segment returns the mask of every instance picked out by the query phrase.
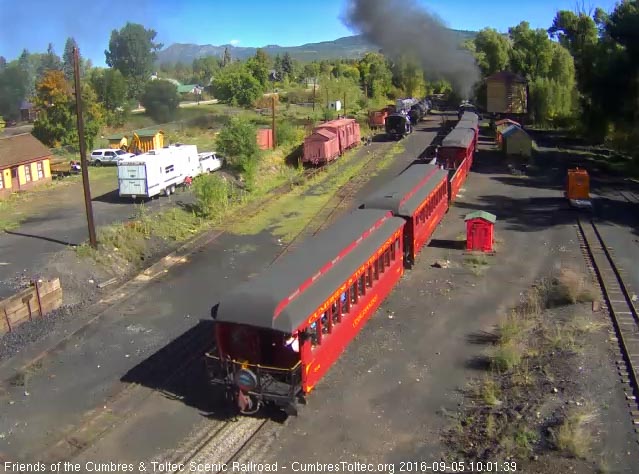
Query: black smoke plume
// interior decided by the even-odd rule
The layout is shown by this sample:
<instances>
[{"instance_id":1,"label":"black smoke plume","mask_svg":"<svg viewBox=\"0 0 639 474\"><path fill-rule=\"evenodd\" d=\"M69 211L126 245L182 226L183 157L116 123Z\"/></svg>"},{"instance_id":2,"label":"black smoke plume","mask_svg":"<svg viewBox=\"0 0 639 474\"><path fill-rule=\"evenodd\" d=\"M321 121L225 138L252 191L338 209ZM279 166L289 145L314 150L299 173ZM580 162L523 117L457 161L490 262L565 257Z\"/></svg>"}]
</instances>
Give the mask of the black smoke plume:
<instances>
[{"instance_id":1,"label":"black smoke plume","mask_svg":"<svg viewBox=\"0 0 639 474\"><path fill-rule=\"evenodd\" d=\"M462 96L468 97L473 85L481 76L471 53L461 48L459 40L453 32L448 29L438 17L422 8L413 0L350 0L350 4L343 19L347 26L361 33L366 40L380 48L387 56L394 57L409 55L419 60L428 79L447 79Z\"/></svg>"}]
</instances>

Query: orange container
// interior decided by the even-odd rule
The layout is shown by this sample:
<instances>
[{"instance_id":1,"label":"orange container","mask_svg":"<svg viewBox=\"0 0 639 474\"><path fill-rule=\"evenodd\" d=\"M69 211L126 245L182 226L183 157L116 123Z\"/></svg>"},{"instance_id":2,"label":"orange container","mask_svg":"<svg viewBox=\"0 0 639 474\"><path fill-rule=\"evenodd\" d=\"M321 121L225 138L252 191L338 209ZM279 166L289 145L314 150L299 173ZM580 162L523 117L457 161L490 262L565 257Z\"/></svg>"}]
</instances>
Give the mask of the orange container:
<instances>
[{"instance_id":1,"label":"orange container","mask_svg":"<svg viewBox=\"0 0 639 474\"><path fill-rule=\"evenodd\" d=\"M566 195L569 200L589 200L589 176L587 170L576 168L574 169L569 169L568 172L567 188Z\"/></svg>"}]
</instances>

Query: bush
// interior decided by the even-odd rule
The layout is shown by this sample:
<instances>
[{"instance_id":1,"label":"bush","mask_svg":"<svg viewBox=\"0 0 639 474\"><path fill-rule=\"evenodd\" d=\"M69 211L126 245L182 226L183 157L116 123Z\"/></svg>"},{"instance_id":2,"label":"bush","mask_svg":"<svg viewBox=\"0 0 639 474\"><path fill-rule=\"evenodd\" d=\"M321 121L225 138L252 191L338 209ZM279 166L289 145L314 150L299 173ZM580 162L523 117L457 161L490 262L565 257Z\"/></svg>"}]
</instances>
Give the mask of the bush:
<instances>
[{"instance_id":1,"label":"bush","mask_svg":"<svg viewBox=\"0 0 639 474\"><path fill-rule=\"evenodd\" d=\"M172 82L161 80L154 80L147 83L143 94L141 98L141 103L145 108L148 115L155 121L159 123L168 122L174 119L179 105L180 100L178 95L176 86Z\"/></svg>"},{"instance_id":2,"label":"bush","mask_svg":"<svg viewBox=\"0 0 639 474\"><path fill-rule=\"evenodd\" d=\"M198 215L209 219L218 215L227 208L229 203L228 194L229 187L227 181L216 175L201 175L196 178L193 183L193 190L196 200L196 211Z\"/></svg>"},{"instance_id":3,"label":"bush","mask_svg":"<svg viewBox=\"0 0 639 474\"><path fill-rule=\"evenodd\" d=\"M229 163L233 166L238 166L244 169L243 165L249 160L257 156L259 152L257 141L257 130L256 126L247 120L237 117L233 117L222 129L218 135L216 140L219 151L228 157Z\"/></svg>"},{"instance_id":4,"label":"bush","mask_svg":"<svg viewBox=\"0 0 639 474\"><path fill-rule=\"evenodd\" d=\"M300 135L300 128L293 126L290 122L284 121L279 121L276 126L276 137L277 145L281 146L289 144L301 142L303 139L303 130Z\"/></svg>"}]
</instances>

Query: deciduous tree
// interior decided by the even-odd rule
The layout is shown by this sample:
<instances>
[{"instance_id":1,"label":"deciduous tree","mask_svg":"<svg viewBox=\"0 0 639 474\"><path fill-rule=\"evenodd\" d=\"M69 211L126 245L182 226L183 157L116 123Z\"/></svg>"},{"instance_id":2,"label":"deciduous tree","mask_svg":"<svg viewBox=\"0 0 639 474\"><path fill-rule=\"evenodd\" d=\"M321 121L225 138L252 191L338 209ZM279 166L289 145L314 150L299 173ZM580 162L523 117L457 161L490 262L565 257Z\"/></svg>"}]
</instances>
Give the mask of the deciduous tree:
<instances>
[{"instance_id":1,"label":"deciduous tree","mask_svg":"<svg viewBox=\"0 0 639 474\"><path fill-rule=\"evenodd\" d=\"M112 31L108 49L105 53L107 65L119 70L126 79L128 83L129 96L136 99L144 89L144 85L148 80L153 70L153 65L157 57L156 53L163 45L155 42L156 32L151 29L146 30L142 24L128 23L121 29Z\"/></svg>"},{"instance_id":2,"label":"deciduous tree","mask_svg":"<svg viewBox=\"0 0 639 474\"><path fill-rule=\"evenodd\" d=\"M260 83L246 68L241 65L235 65L224 68L212 81L211 89L215 97L221 101L246 107L250 106L264 93L264 88Z\"/></svg>"},{"instance_id":3,"label":"deciduous tree","mask_svg":"<svg viewBox=\"0 0 639 474\"><path fill-rule=\"evenodd\" d=\"M158 123L167 122L174 119L179 105L179 98L176 87L173 83L163 80L156 80L147 82L144 92L141 98L141 103L145 108L147 113Z\"/></svg>"},{"instance_id":4,"label":"deciduous tree","mask_svg":"<svg viewBox=\"0 0 639 474\"><path fill-rule=\"evenodd\" d=\"M495 73L506 69L509 60L510 46L508 37L491 28L485 28L479 32L473 41L476 60L484 76L488 76Z\"/></svg>"}]
</instances>

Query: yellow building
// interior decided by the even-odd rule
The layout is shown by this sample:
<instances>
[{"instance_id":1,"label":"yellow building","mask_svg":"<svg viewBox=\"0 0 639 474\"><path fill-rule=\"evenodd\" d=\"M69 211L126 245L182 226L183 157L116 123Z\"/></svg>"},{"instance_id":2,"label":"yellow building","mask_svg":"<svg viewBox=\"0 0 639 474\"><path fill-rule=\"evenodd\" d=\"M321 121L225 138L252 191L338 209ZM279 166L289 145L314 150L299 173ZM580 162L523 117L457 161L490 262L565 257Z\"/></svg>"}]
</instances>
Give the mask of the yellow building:
<instances>
[{"instance_id":1,"label":"yellow building","mask_svg":"<svg viewBox=\"0 0 639 474\"><path fill-rule=\"evenodd\" d=\"M160 130L135 130L133 135L129 149L130 152L135 153L144 153L154 149L160 149L164 147L164 133Z\"/></svg>"},{"instance_id":2,"label":"yellow building","mask_svg":"<svg viewBox=\"0 0 639 474\"><path fill-rule=\"evenodd\" d=\"M511 125L501 133L504 152L509 155L518 155L528 157L530 157L532 153L532 138L521 128L515 125Z\"/></svg>"},{"instance_id":3,"label":"yellow building","mask_svg":"<svg viewBox=\"0 0 639 474\"><path fill-rule=\"evenodd\" d=\"M486 78L487 94L487 112L489 113L518 115L527 113L527 81L516 74L505 71L501 71Z\"/></svg>"},{"instance_id":4,"label":"yellow building","mask_svg":"<svg viewBox=\"0 0 639 474\"><path fill-rule=\"evenodd\" d=\"M115 134L106 137L109 143L109 148L114 149L127 149L128 145L128 140L126 136L122 134Z\"/></svg>"},{"instance_id":5,"label":"yellow building","mask_svg":"<svg viewBox=\"0 0 639 474\"><path fill-rule=\"evenodd\" d=\"M51 178L50 162L51 156L50 150L29 133L0 138L0 198L4 198L12 193L27 190L36 186L50 182Z\"/></svg>"}]
</instances>

